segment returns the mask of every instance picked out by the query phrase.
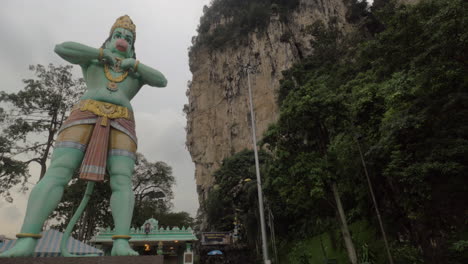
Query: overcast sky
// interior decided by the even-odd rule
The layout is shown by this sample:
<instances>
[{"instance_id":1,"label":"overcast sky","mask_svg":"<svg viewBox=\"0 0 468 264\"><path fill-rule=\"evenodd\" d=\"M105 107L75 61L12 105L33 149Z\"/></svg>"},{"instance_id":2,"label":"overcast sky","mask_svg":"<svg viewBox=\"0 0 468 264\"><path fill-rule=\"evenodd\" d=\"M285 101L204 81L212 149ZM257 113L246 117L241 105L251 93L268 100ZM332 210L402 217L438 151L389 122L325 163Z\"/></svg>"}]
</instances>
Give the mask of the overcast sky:
<instances>
[{"instance_id":1,"label":"overcast sky","mask_svg":"<svg viewBox=\"0 0 468 264\"><path fill-rule=\"evenodd\" d=\"M210 0L141 0L133 1L101 0L97 1L87 0L74 1L52 0L2 0L0 10L0 75L2 82L0 90L11 92L19 91L23 86L21 79L32 77L27 65L34 64L68 64L53 52L54 45L67 41L74 41L98 48L108 36L110 28L119 16L128 14L136 25L137 36L135 45L137 57L140 61L162 72L168 80L168 86L162 89L144 86L132 101L137 123L138 149L151 161L163 161L172 166L177 183L175 187L174 211L188 211L194 217L198 206L194 176L194 166L185 147L185 133L184 129L186 122L182 109L187 100L185 94L187 81L192 78L188 66L188 56L187 52L191 39L195 34L203 6L208 4ZM19 231L25 212L27 195L16 195L13 205L0 200L0 233L13 237ZM34 177L29 180L33 183L37 182L38 172L37 168L31 168ZM79 67L75 66L75 77L82 77Z\"/></svg>"}]
</instances>

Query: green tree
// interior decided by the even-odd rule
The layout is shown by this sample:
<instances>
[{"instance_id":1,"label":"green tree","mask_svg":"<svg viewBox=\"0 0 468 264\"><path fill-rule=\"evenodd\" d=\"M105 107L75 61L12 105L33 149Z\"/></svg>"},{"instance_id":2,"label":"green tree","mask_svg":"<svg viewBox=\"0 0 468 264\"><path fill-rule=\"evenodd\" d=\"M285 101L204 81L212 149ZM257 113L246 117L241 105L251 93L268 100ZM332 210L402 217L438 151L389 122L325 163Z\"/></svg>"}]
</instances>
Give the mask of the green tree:
<instances>
[{"instance_id":1,"label":"green tree","mask_svg":"<svg viewBox=\"0 0 468 264\"><path fill-rule=\"evenodd\" d=\"M2 135L0 139L0 194L4 197L7 202L13 202L13 198L11 196L10 189L15 186L21 183L23 192L28 189L25 184L30 176L29 173L27 164L19 160L15 159L13 155L10 154L12 150L13 146L13 142L12 142Z\"/></svg>"},{"instance_id":2,"label":"green tree","mask_svg":"<svg viewBox=\"0 0 468 264\"><path fill-rule=\"evenodd\" d=\"M348 110L345 101L345 95L339 86L333 84L336 77L332 70L340 61L347 48L344 43L342 34L333 21L328 25L317 22L307 29L315 38L312 43L316 50L316 55L309 58L304 62L285 73L285 78L282 82L279 95L280 107L280 116L277 124L270 128L263 141L269 144L279 162L272 162L269 180L266 184L288 202L293 202L294 206L290 206L294 214L298 216L306 207L313 207L313 204L328 203L337 216L349 258L351 263L357 263L357 254L349 230L340 192L337 186L345 175L341 175L339 169L341 165L334 147L335 141L345 132L348 121ZM301 223L301 229L314 227L314 223L306 220ZM334 214L328 216L322 214L330 219ZM330 213L330 209L323 212Z\"/></svg>"},{"instance_id":3,"label":"green tree","mask_svg":"<svg viewBox=\"0 0 468 264\"><path fill-rule=\"evenodd\" d=\"M172 206L171 201L173 198L173 193L172 188L175 183L175 179L172 173L172 168L164 162L159 161L155 162L148 162L145 157L140 154L138 156L138 161L132 181L133 181L133 188L135 195L135 206L133 220L134 225L139 226L143 225L144 221L158 214L169 212Z\"/></svg>"},{"instance_id":4,"label":"green tree","mask_svg":"<svg viewBox=\"0 0 468 264\"><path fill-rule=\"evenodd\" d=\"M258 220L258 200L256 182L255 163L253 151L249 150L243 150L228 158L224 159L221 167L214 173L215 181L215 185L210 191L207 199L202 205L202 209L205 213L207 217L209 228L214 231L233 231L235 222L239 223L241 242L251 247L261 246L260 233L258 229L259 224ZM259 151L259 161L263 172L270 158L269 154L263 151Z\"/></svg>"},{"instance_id":5,"label":"green tree","mask_svg":"<svg viewBox=\"0 0 468 264\"><path fill-rule=\"evenodd\" d=\"M159 223L159 226L172 227L193 227L194 225L194 220L190 215L189 213L182 211L180 212L164 212L156 213L154 217L154 218L158 219Z\"/></svg>"},{"instance_id":6,"label":"green tree","mask_svg":"<svg viewBox=\"0 0 468 264\"><path fill-rule=\"evenodd\" d=\"M466 216L467 171L468 133L466 103L468 97L466 48L468 40L467 25L468 4L461 0L433 1L427 0L416 5L383 7L373 14L381 30L366 38L349 35L336 39L332 27L315 26L308 29L314 35L318 52L285 72L279 93L280 105L280 118L265 135L264 141L273 153L273 161L265 182L266 194L270 201L276 197L274 210L276 219L293 231L290 237L304 234L315 235L331 228L334 214L330 207L333 182L338 184L347 218L351 221L365 219L372 224L377 222L369 194L355 137L360 139L371 180L397 263L439 263L443 262L462 263L462 256L453 251L460 241L466 240ZM321 226L314 224L320 218ZM369 251L374 246L369 242Z\"/></svg>"},{"instance_id":7,"label":"green tree","mask_svg":"<svg viewBox=\"0 0 468 264\"><path fill-rule=\"evenodd\" d=\"M30 163L35 162L41 166L40 179L44 176L47 167L46 163L52 151L55 136L70 110L84 91L84 79L74 79L72 75L72 66L55 66L50 64L46 67L39 64L28 68L36 74L34 78L23 80L25 87L17 93L0 92L0 115L2 134L0 138L0 194L11 200L9 189L13 186L21 183L26 190L25 184L30 176L27 168Z\"/></svg>"}]
</instances>

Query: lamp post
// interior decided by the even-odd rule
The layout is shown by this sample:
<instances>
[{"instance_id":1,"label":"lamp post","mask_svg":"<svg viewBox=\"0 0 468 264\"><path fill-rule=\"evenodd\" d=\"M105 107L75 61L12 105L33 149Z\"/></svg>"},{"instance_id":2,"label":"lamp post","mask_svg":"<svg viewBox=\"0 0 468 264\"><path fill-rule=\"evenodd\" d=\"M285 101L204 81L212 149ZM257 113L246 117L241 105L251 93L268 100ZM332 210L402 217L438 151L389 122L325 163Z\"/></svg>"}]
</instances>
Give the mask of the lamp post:
<instances>
[{"instance_id":1,"label":"lamp post","mask_svg":"<svg viewBox=\"0 0 468 264\"><path fill-rule=\"evenodd\" d=\"M250 70L252 70L251 66L247 65L245 68L247 72L248 81L249 101L250 112L251 118L252 134L253 146L255 158L255 162L257 182L258 201L261 227L262 243L263 258L265 264L271 264L268 253L266 233L266 228L264 212L263 199L263 195L261 185L261 179L260 175L258 154L256 136L255 117L253 108L253 104L251 88L250 77Z\"/></svg>"}]
</instances>

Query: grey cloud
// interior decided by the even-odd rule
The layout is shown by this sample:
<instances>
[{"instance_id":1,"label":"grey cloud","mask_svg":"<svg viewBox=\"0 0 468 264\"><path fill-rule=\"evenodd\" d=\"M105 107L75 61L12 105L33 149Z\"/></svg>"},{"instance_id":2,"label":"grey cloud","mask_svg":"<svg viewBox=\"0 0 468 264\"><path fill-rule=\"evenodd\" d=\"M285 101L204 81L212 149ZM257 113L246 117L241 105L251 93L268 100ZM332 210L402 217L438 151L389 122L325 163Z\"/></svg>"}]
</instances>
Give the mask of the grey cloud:
<instances>
[{"instance_id":1,"label":"grey cloud","mask_svg":"<svg viewBox=\"0 0 468 264\"><path fill-rule=\"evenodd\" d=\"M18 221L18 220L22 215L17 207L13 206L7 206L9 207L2 208L2 214L1 218L7 221L14 222Z\"/></svg>"}]
</instances>

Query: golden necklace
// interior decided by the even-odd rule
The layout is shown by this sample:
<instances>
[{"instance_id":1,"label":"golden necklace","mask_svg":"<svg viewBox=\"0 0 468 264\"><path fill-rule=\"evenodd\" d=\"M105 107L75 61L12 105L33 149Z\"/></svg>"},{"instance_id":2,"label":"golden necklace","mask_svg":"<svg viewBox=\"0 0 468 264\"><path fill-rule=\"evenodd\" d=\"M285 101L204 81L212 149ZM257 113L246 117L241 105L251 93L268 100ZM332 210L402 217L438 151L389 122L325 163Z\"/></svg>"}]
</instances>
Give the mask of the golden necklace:
<instances>
[{"instance_id":1,"label":"golden necklace","mask_svg":"<svg viewBox=\"0 0 468 264\"><path fill-rule=\"evenodd\" d=\"M118 83L119 83L125 80L128 75L128 70L119 76L116 77L112 76L112 75L109 69L109 65L108 64L104 64L104 68L105 76L109 81L107 85L107 89L114 92L118 90L117 82ZM115 71L119 72L120 70L120 60L118 60L117 70Z\"/></svg>"}]
</instances>

